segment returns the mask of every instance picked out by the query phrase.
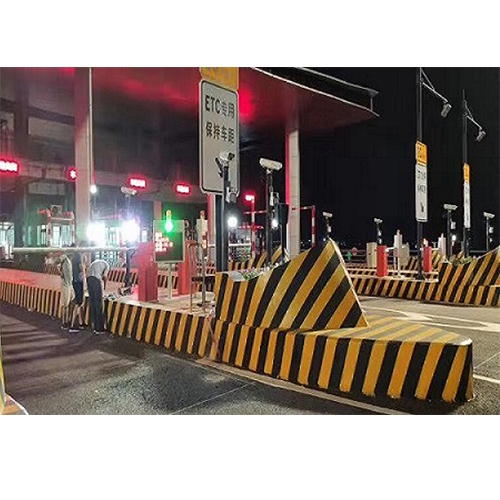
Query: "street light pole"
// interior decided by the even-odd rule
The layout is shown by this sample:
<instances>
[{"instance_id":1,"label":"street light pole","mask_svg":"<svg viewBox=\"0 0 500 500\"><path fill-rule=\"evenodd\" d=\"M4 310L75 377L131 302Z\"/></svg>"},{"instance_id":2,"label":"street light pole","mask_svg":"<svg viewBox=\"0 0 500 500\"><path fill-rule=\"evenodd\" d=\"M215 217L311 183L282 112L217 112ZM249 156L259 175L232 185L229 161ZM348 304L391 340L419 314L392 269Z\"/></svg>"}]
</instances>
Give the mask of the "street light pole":
<instances>
[{"instance_id":1,"label":"street light pole","mask_svg":"<svg viewBox=\"0 0 500 500\"><path fill-rule=\"evenodd\" d=\"M467 153L467 105L466 101L465 90L463 90L462 109L462 168L465 168L465 166L468 162ZM463 210L464 210L463 233L463 248L464 256L466 259L469 255L469 245L468 238L469 238L465 212L466 210L466 201L464 196L464 205Z\"/></svg>"},{"instance_id":2,"label":"street light pole","mask_svg":"<svg viewBox=\"0 0 500 500\"><path fill-rule=\"evenodd\" d=\"M468 164L468 120L478 128L478 134L475 141L479 142L483 139L486 133L482 127L474 118L467 104L465 90L463 90L462 109L462 163L464 179L464 216L463 239L463 243L464 257L468 258L470 251L470 229L471 225L470 208L470 170Z\"/></svg>"},{"instance_id":3,"label":"street light pole","mask_svg":"<svg viewBox=\"0 0 500 500\"><path fill-rule=\"evenodd\" d=\"M422 68L418 67L417 70L417 94L416 98L417 106L417 141L422 142L423 130L423 116L422 92L423 88L422 83ZM423 222L417 220L417 241L418 263L418 279L423 279L422 266L422 250L423 228Z\"/></svg>"}]
</instances>

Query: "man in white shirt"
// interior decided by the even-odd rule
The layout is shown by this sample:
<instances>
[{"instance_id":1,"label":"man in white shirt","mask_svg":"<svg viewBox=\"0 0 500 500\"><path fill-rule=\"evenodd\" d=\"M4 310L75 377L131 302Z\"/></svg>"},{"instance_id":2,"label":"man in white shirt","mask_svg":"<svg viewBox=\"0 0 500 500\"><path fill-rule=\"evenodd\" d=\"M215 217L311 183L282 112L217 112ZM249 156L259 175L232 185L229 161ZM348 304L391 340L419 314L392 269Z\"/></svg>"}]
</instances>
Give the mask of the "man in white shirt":
<instances>
[{"instance_id":1,"label":"man in white shirt","mask_svg":"<svg viewBox=\"0 0 500 500\"><path fill-rule=\"evenodd\" d=\"M106 287L107 281L107 276L109 269L109 265L106 261L99 259L94 259L88 270L87 277L87 284L89 296L90 314L90 320L92 329L95 334L104 334L103 297L103 291Z\"/></svg>"}]
</instances>

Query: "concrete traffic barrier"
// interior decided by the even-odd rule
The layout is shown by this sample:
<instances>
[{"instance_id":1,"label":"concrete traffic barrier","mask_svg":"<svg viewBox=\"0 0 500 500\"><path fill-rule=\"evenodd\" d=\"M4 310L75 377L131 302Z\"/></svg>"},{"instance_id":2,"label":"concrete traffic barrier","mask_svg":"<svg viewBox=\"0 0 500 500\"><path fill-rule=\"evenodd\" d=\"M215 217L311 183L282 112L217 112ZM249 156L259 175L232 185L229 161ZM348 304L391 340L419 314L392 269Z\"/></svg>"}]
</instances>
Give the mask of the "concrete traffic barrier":
<instances>
[{"instance_id":1,"label":"concrete traffic barrier","mask_svg":"<svg viewBox=\"0 0 500 500\"><path fill-rule=\"evenodd\" d=\"M322 247L318 246L256 277L244 281L239 273L221 273L217 275L215 288L216 304L213 317L122 299L103 301L109 333L197 357L209 356L213 360L328 392L381 397L464 402L472 397L472 340L434 327L400 321L390 317L366 316L362 310L338 247L331 241ZM36 305L37 310L54 312L54 306L47 306L44 302L57 303L58 296L31 286L0 282L0 299L21 305ZM392 280L378 280L385 288Z\"/></svg>"}]
</instances>

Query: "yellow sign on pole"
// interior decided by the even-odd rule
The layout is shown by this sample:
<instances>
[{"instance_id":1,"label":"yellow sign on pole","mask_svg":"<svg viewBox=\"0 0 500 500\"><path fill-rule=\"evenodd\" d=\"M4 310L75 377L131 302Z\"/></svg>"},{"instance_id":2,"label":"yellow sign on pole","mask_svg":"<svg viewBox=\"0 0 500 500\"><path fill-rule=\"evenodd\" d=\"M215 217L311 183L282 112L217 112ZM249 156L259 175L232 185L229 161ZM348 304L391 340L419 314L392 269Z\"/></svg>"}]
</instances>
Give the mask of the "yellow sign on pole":
<instances>
[{"instance_id":1,"label":"yellow sign on pole","mask_svg":"<svg viewBox=\"0 0 500 500\"><path fill-rule=\"evenodd\" d=\"M417 141L416 144L416 159L419 164L427 166L427 147L424 143Z\"/></svg>"},{"instance_id":2,"label":"yellow sign on pole","mask_svg":"<svg viewBox=\"0 0 500 500\"><path fill-rule=\"evenodd\" d=\"M464 181L466 182L470 182L470 166L466 163L465 162L463 169L464 177Z\"/></svg>"},{"instance_id":3,"label":"yellow sign on pole","mask_svg":"<svg viewBox=\"0 0 500 500\"><path fill-rule=\"evenodd\" d=\"M238 91L239 83L239 67L200 67L200 71L202 78L209 81L231 90Z\"/></svg>"}]
</instances>

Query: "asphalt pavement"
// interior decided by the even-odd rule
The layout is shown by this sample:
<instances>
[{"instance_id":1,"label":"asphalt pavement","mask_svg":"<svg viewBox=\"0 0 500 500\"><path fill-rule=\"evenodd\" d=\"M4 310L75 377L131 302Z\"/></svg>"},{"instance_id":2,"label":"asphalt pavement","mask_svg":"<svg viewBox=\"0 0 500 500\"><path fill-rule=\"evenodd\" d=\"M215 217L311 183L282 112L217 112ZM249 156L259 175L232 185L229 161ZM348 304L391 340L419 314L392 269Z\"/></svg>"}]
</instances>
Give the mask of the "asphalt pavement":
<instances>
[{"instance_id":1,"label":"asphalt pavement","mask_svg":"<svg viewBox=\"0 0 500 500\"><path fill-rule=\"evenodd\" d=\"M57 320L7 304L0 304L0 321L7 392L32 414L331 414L385 414L390 413L445 414L500 414L500 313L499 309L446 306L394 299L366 298L361 299L363 307L370 312L438 326L471 337L474 342L474 400L463 405L385 400L366 398L353 399L341 394L331 395L224 366L169 354L163 350L127 339L92 335L85 331L72 335L60 329Z\"/></svg>"}]
</instances>

